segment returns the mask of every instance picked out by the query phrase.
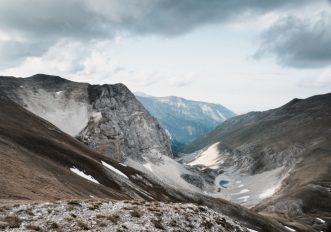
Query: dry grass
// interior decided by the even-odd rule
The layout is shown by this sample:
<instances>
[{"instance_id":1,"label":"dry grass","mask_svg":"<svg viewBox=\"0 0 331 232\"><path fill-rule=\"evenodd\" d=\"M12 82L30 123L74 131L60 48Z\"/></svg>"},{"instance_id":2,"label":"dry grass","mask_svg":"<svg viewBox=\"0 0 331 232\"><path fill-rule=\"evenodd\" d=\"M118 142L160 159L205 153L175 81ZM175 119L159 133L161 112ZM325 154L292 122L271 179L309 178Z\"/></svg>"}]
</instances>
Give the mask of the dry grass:
<instances>
[{"instance_id":1,"label":"dry grass","mask_svg":"<svg viewBox=\"0 0 331 232\"><path fill-rule=\"evenodd\" d=\"M29 224L29 225L24 226L27 228L25 229L36 231L43 231L41 227L34 225Z\"/></svg>"},{"instance_id":2,"label":"dry grass","mask_svg":"<svg viewBox=\"0 0 331 232\"><path fill-rule=\"evenodd\" d=\"M210 230L213 226L213 224L209 221L205 220L202 224L202 225L205 229Z\"/></svg>"},{"instance_id":3,"label":"dry grass","mask_svg":"<svg viewBox=\"0 0 331 232\"><path fill-rule=\"evenodd\" d=\"M160 208L156 208L149 207L147 208L149 211L156 212L160 212Z\"/></svg>"},{"instance_id":4,"label":"dry grass","mask_svg":"<svg viewBox=\"0 0 331 232\"><path fill-rule=\"evenodd\" d=\"M139 218L143 215L142 214L138 209L134 209L131 213L130 211L130 215L133 217Z\"/></svg>"},{"instance_id":5,"label":"dry grass","mask_svg":"<svg viewBox=\"0 0 331 232\"><path fill-rule=\"evenodd\" d=\"M106 218L109 220L114 224L117 224L120 219L120 216L116 214L112 214L114 215L110 215Z\"/></svg>"},{"instance_id":6,"label":"dry grass","mask_svg":"<svg viewBox=\"0 0 331 232\"><path fill-rule=\"evenodd\" d=\"M69 205L76 206L80 206L82 205L78 202L80 201L75 200L71 200L66 203Z\"/></svg>"},{"instance_id":7,"label":"dry grass","mask_svg":"<svg viewBox=\"0 0 331 232\"><path fill-rule=\"evenodd\" d=\"M88 209L93 211L100 208L100 205L103 203L99 202L95 202L97 203L94 203L89 206L88 205Z\"/></svg>"},{"instance_id":8,"label":"dry grass","mask_svg":"<svg viewBox=\"0 0 331 232\"><path fill-rule=\"evenodd\" d=\"M90 229L87 224L82 221L78 220L77 223L78 226L83 230L89 230Z\"/></svg>"},{"instance_id":9,"label":"dry grass","mask_svg":"<svg viewBox=\"0 0 331 232\"><path fill-rule=\"evenodd\" d=\"M162 230L164 230L165 229L163 225L162 224L161 219L156 219L158 220L154 220L152 221L155 227L156 228Z\"/></svg>"},{"instance_id":10,"label":"dry grass","mask_svg":"<svg viewBox=\"0 0 331 232\"><path fill-rule=\"evenodd\" d=\"M16 216L7 216L4 221L8 224L9 228L19 228L21 224L21 220Z\"/></svg>"},{"instance_id":11,"label":"dry grass","mask_svg":"<svg viewBox=\"0 0 331 232\"><path fill-rule=\"evenodd\" d=\"M29 216L34 216L35 215L32 210L33 209L27 209L26 212Z\"/></svg>"},{"instance_id":12,"label":"dry grass","mask_svg":"<svg viewBox=\"0 0 331 232\"><path fill-rule=\"evenodd\" d=\"M58 229L61 227L55 222L49 222L49 228L52 229Z\"/></svg>"},{"instance_id":13,"label":"dry grass","mask_svg":"<svg viewBox=\"0 0 331 232\"><path fill-rule=\"evenodd\" d=\"M176 227L177 225L177 221L174 219L172 219L169 224L171 227Z\"/></svg>"},{"instance_id":14,"label":"dry grass","mask_svg":"<svg viewBox=\"0 0 331 232\"><path fill-rule=\"evenodd\" d=\"M107 224L104 222L100 222L97 224L101 227L107 227Z\"/></svg>"}]
</instances>

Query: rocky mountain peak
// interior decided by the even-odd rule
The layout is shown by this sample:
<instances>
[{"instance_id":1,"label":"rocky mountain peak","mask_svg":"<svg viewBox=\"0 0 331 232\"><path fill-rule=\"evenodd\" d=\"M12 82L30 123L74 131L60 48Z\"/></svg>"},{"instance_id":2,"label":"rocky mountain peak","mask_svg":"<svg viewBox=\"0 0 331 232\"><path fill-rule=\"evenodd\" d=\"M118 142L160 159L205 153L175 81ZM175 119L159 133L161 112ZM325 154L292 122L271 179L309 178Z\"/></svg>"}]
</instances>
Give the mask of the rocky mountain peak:
<instances>
[{"instance_id":1,"label":"rocky mountain peak","mask_svg":"<svg viewBox=\"0 0 331 232\"><path fill-rule=\"evenodd\" d=\"M163 155L168 156L172 155L167 135L157 122L136 99L135 97L126 86L122 84L108 85L93 85L69 81L58 76L53 76L42 74L38 74L27 78L0 77L0 89L11 99L35 114L49 121L62 130L70 135L75 136L93 149L117 160L123 160L129 158L141 161L145 159L159 159Z\"/></svg>"}]
</instances>

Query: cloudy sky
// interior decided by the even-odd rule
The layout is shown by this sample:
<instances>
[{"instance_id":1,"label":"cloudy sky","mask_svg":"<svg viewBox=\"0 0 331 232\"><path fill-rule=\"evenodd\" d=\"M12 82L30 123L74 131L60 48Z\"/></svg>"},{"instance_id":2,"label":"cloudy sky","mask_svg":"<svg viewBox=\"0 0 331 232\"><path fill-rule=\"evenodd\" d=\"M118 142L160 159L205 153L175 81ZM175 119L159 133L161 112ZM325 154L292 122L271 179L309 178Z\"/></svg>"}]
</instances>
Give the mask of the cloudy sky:
<instances>
[{"instance_id":1,"label":"cloudy sky","mask_svg":"<svg viewBox=\"0 0 331 232\"><path fill-rule=\"evenodd\" d=\"M301 98L331 91L331 0L94 0L0 0L0 75L5 75L25 77L38 73L58 75L76 81L102 84L123 82L132 90L156 96L174 95L192 99L220 103L239 113L255 110L263 110L277 107L296 97Z\"/></svg>"}]
</instances>

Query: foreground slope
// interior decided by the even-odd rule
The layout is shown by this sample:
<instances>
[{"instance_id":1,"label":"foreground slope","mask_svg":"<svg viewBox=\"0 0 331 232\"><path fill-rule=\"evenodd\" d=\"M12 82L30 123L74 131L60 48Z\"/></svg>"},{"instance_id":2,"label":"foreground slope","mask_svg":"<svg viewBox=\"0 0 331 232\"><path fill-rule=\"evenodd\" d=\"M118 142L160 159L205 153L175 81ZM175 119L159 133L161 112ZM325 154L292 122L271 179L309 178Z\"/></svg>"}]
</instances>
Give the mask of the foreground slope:
<instances>
[{"instance_id":1,"label":"foreground slope","mask_svg":"<svg viewBox=\"0 0 331 232\"><path fill-rule=\"evenodd\" d=\"M161 125L167 132L171 139L173 152L176 153L180 152L182 147L192 142L199 137L215 128L218 125L228 119L235 116L233 112L219 104L208 103L189 100L182 98L173 96L169 97L156 97L148 96L136 93L137 98L152 115L157 118Z\"/></svg>"},{"instance_id":2,"label":"foreground slope","mask_svg":"<svg viewBox=\"0 0 331 232\"><path fill-rule=\"evenodd\" d=\"M6 215L13 215L5 217L3 224L0 219L0 229L5 229L5 231L20 231L24 230L45 231L102 231L106 232L113 231L130 231L134 232L143 231L194 231L198 232L205 231L243 232L247 230L242 227L230 218L205 207L189 204L156 202L134 201L107 201L103 200L85 201L72 200L72 201L62 201L32 204L24 204L10 208L0 208Z\"/></svg>"},{"instance_id":3,"label":"foreground slope","mask_svg":"<svg viewBox=\"0 0 331 232\"><path fill-rule=\"evenodd\" d=\"M282 107L264 112L253 112L228 120L210 133L196 141L186 148L187 152L203 149L197 156L191 157L183 161L194 167L204 167L217 170L224 172L216 177L215 184L223 190L218 194L232 201L253 207L256 211L275 216L282 220L296 219L289 225L300 230L322 230L331 219L331 94L325 94L311 97L303 100L295 99Z\"/></svg>"}]
</instances>

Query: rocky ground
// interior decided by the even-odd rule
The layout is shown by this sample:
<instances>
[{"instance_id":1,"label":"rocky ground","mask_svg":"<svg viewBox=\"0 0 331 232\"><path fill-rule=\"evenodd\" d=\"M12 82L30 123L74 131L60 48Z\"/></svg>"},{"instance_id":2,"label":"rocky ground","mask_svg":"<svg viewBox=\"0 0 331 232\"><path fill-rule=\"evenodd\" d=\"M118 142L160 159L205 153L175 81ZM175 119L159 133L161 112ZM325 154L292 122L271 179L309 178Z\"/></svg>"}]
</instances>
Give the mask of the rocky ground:
<instances>
[{"instance_id":1,"label":"rocky ground","mask_svg":"<svg viewBox=\"0 0 331 232\"><path fill-rule=\"evenodd\" d=\"M192 204L168 203L157 202L131 201L71 200L69 201L63 201L40 203L35 203L15 204L11 206L2 206L0 209L0 230L9 231L198 231L247 231L236 222L227 217L216 212L206 207L199 206Z\"/></svg>"}]
</instances>

